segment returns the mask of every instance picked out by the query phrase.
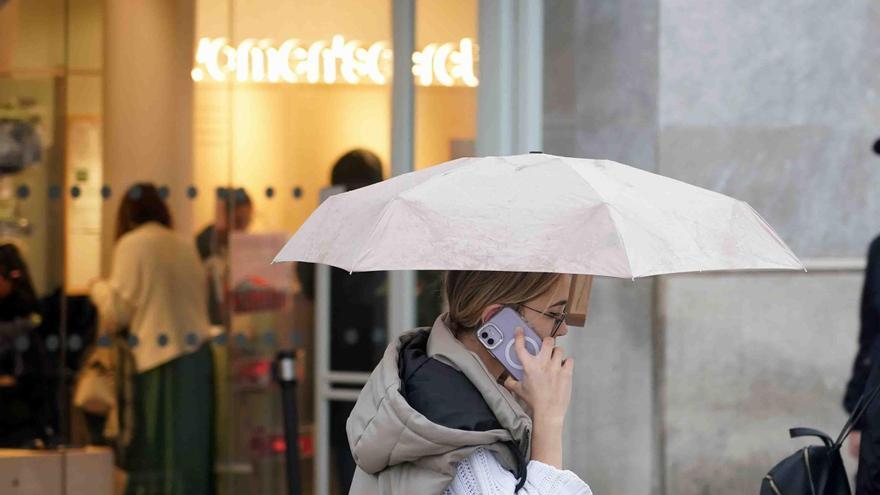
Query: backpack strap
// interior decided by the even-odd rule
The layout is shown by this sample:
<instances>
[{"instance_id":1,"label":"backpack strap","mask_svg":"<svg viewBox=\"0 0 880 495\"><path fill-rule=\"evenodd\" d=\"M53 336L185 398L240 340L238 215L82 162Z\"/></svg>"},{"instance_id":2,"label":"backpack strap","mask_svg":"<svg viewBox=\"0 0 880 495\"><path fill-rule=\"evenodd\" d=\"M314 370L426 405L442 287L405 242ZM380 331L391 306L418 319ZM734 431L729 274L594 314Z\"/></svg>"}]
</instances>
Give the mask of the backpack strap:
<instances>
[{"instance_id":1,"label":"backpack strap","mask_svg":"<svg viewBox=\"0 0 880 495\"><path fill-rule=\"evenodd\" d=\"M870 391L862 394L853 411L844 426L837 440L832 442L832 439L825 433L815 429L799 427L790 429L789 433L791 438L810 436L814 436L820 438L828 449L830 455L841 448L843 442L851 432L853 428L860 420L876 397L880 394L880 383ZM821 474L817 485L811 487L814 493L824 493L825 488L833 466L829 465ZM805 451L809 451L810 447L805 447Z\"/></svg>"},{"instance_id":2,"label":"backpack strap","mask_svg":"<svg viewBox=\"0 0 880 495\"><path fill-rule=\"evenodd\" d=\"M871 391L863 393L853 410L853 411L843 428L833 447L839 449L844 441L848 436L864 415L869 407L880 391L880 384L877 384Z\"/></svg>"},{"instance_id":3,"label":"backpack strap","mask_svg":"<svg viewBox=\"0 0 880 495\"><path fill-rule=\"evenodd\" d=\"M834 440L828 435L821 431L810 428L799 427L790 429L790 438L795 438L809 436L814 436L819 438L822 440L826 447L832 448L834 445Z\"/></svg>"}]
</instances>

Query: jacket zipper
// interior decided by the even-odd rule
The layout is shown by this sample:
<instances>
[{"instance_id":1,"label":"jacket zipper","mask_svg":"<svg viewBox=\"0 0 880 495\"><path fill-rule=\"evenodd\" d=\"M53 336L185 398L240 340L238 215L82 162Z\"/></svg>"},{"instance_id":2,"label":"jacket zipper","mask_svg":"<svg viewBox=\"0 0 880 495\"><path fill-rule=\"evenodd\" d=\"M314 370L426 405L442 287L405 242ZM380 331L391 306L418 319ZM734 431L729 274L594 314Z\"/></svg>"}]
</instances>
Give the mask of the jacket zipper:
<instances>
[{"instance_id":1,"label":"jacket zipper","mask_svg":"<svg viewBox=\"0 0 880 495\"><path fill-rule=\"evenodd\" d=\"M777 495L782 495L782 494L775 482L775 481L770 475L766 475L765 478L769 483L769 485L772 491Z\"/></svg>"},{"instance_id":2,"label":"jacket zipper","mask_svg":"<svg viewBox=\"0 0 880 495\"><path fill-rule=\"evenodd\" d=\"M807 473L812 495L816 495L810 463L809 452L809 447L805 447L803 451L804 453L804 458L806 465Z\"/></svg>"}]
</instances>

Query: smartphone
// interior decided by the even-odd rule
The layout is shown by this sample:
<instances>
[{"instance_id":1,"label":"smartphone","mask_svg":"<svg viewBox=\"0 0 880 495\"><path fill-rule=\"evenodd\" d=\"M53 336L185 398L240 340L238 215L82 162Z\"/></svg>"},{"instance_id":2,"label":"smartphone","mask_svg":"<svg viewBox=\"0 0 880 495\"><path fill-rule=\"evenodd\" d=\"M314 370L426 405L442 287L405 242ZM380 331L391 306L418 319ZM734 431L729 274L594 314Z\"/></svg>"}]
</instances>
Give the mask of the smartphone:
<instances>
[{"instance_id":1,"label":"smartphone","mask_svg":"<svg viewBox=\"0 0 880 495\"><path fill-rule=\"evenodd\" d=\"M524 369L516 354L515 345L515 334L518 327L523 328L526 351L533 355L537 355L541 348L542 340L521 317L517 311L509 307L504 307L487 322L476 330L476 337L480 342L507 370L518 381L522 381Z\"/></svg>"}]
</instances>

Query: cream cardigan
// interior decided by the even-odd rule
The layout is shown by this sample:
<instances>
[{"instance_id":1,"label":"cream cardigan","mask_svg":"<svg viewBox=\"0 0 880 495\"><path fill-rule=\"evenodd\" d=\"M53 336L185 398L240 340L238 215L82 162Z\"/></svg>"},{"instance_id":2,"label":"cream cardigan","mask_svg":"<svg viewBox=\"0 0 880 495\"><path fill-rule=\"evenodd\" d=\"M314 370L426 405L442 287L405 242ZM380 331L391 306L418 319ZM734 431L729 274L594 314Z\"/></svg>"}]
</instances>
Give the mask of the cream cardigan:
<instances>
[{"instance_id":1,"label":"cream cardigan","mask_svg":"<svg viewBox=\"0 0 880 495\"><path fill-rule=\"evenodd\" d=\"M96 281L90 289L90 298L98 308L101 333L118 331L127 326L138 343L132 348L138 373L152 369L186 353L195 351L199 345L212 335L207 313L206 276L193 244L162 225L154 222L149 222L121 236L114 247L111 273L109 279Z\"/></svg>"}]
</instances>

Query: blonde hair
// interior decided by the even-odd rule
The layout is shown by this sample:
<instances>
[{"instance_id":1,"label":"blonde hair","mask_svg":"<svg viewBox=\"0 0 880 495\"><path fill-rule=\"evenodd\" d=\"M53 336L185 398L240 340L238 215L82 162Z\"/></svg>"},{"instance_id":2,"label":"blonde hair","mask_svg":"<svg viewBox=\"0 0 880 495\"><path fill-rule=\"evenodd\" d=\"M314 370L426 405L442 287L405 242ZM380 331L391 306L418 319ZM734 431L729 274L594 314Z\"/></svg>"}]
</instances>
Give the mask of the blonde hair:
<instances>
[{"instance_id":1,"label":"blonde hair","mask_svg":"<svg viewBox=\"0 0 880 495\"><path fill-rule=\"evenodd\" d=\"M520 304L542 295L552 288L562 275L557 273L507 272L493 271L447 271L445 278L445 290L449 308L449 315L452 325L451 330L457 335L476 328L482 323L482 313L486 307L493 304L510 305Z\"/></svg>"}]
</instances>

